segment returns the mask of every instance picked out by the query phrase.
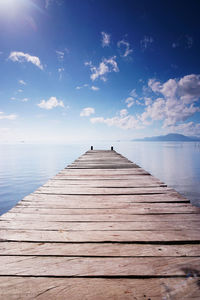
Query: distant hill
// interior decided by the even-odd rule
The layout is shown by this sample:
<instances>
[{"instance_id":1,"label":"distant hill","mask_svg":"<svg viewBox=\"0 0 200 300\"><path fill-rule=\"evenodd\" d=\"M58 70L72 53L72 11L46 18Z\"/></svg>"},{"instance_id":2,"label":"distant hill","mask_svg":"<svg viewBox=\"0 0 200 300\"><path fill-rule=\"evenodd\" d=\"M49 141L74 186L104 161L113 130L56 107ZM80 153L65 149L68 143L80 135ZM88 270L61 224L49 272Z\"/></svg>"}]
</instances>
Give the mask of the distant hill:
<instances>
[{"instance_id":1,"label":"distant hill","mask_svg":"<svg viewBox=\"0 0 200 300\"><path fill-rule=\"evenodd\" d=\"M200 138L193 136L186 136L181 134L171 133L169 134L160 136L146 137L142 139L134 139L131 141L184 141L189 142L200 141Z\"/></svg>"}]
</instances>

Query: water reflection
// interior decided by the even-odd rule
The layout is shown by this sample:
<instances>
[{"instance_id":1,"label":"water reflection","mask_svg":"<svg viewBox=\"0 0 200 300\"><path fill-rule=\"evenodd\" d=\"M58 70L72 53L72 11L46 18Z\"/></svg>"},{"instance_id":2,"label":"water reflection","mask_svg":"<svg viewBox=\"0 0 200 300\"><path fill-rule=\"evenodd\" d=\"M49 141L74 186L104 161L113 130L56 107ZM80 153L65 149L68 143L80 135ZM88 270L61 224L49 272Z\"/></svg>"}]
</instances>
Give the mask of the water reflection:
<instances>
[{"instance_id":1,"label":"water reflection","mask_svg":"<svg viewBox=\"0 0 200 300\"><path fill-rule=\"evenodd\" d=\"M116 144L115 146L120 152L125 154L128 158L135 162L155 176L177 190L188 198L196 205L200 205L200 143L192 142L144 142L133 142L120 145Z\"/></svg>"}]
</instances>

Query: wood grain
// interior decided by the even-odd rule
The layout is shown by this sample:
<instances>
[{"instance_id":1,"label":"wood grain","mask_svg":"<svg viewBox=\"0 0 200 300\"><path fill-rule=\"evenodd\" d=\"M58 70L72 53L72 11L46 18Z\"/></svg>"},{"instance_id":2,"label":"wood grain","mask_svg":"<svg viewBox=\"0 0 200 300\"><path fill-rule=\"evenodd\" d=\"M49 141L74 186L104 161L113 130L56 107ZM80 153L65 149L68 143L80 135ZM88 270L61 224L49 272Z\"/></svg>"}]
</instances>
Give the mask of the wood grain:
<instances>
[{"instance_id":1,"label":"wood grain","mask_svg":"<svg viewBox=\"0 0 200 300\"><path fill-rule=\"evenodd\" d=\"M140 167L115 151L99 150L88 151L34 192L23 199L12 209L0 217L0 299L59 299L86 300L157 299L199 299L200 290L199 286L200 274L200 208L192 206L188 200Z\"/></svg>"}]
</instances>

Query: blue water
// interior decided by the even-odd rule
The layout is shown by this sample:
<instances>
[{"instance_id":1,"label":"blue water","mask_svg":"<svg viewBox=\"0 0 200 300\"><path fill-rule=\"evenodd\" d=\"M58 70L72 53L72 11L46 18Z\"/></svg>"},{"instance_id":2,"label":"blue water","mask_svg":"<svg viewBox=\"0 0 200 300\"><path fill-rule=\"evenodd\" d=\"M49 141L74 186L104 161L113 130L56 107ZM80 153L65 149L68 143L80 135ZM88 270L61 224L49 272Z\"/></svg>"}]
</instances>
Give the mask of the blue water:
<instances>
[{"instance_id":1,"label":"blue water","mask_svg":"<svg viewBox=\"0 0 200 300\"><path fill-rule=\"evenodd\" d=\"M50 178L90 148L90 144L60 145L35 145L19 144L17 145L0 145L0 214L4 213L14 206L22 198L36 189L43 184ZM115 150L135 162L155 176L177 190L191 200L193 204L200 206L200 143L186 142L119 142L113 144ZM94 149L110 149L111 144L102 142L97 144L93 143Z\"/></svg>"}]
</instances>

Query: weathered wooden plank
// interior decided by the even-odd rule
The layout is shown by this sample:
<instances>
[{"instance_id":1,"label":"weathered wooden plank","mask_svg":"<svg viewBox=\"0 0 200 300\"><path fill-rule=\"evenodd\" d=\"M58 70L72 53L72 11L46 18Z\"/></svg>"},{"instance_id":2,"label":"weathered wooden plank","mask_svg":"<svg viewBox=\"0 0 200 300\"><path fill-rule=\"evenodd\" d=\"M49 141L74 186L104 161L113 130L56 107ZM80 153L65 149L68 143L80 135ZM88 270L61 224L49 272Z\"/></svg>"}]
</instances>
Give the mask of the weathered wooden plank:
<instances>
[{"instance_id":1,"label":"weathered wooden plank","mask_svg":"<svg viewBox=\"0 0 200 300\"><path fill-rule=\"evenodd\" d=\"M39 222L29 221L15 220L10 221L0 221L0 229L23 229L27 230L31 228L32 230L36 229L37 230L54 230L77 231L81 231L79 230L88 231L96 231L105 230L109 231L113 230L122 231L131 231L138 230L136 231L145 230L154 230L158 231L160 230L164 231L171 230L175 230L175 231L184 229L188 230L193 229L200 228L200 220L197 222L188 221L190 222L182 221L173 222L171 223L162 221L160 222L52 222L44 222L46 221Z\"/></svg>"},{"instance_id":2,"label":"weathered wooden plank","mask_svg":"<svg viewBox=\"0 0 200 300\"><path fill-rule=\"evenodd\" d=\"M69 215L75 214L79 214L83 215L88 214L120 214L118 215L127 214L163 214L175 213L177 214L181 213L190 214L195 213L199 213L200 209L200 208L192 206L187 206L183 204L178 206L178 204L174 205L174 207L172 206L161 206L161 202L157 208L155 205L151 207L149 203L149 207L144 205L143 207L141 206L137 206L131 207L127 206L127 208L61 208L63 209L57 208L57 209L45 207L46 208L40 207L41 208L23 206L25 207L17 206L16 206L10 210L10 212L15 213L22 213L43 214L60 215L71 214Z\"/></svg>"},{"instance_id":3,"label":"weathered wooden plank","mask_svg":"<svg viewBox=\"0 0 200 300\"><path fill-rule=\"evenodd\" d=\"M68 174L68 172L65 172L61 171L53 177L51 178L53 179L55 178L60 179L57 177L61 177L61 175L67 179L70 179L73 180L73 178L67 178L70 176L68 175L75 176L76 176L77 179L84 179L97 180L102 179L107 180L105 177L111 180L111 179L116 180L124 180L131 179L129 180L143 178L147 177L158 179L153 176L149 173L145 171L139 171L130 173L132 174L126 173L120 174L116 173L112 173L102 174L98 172L97 174L87 174L79 172L80 173L72 173ZM74 170L79 171L76 169L71 169ZM104 169L107 171L108 171L108 169ZM137 169L135 170L139 170L141 169ZM99 179L95 178L98 177ZM70 171L72 170L70 169L69 169Z\"/></svg>"},{"instance_id":4,"label":"weathered wooden plank","mask_svg":"<svg viewBox=\"0 0 200 300\"><path fill-rule=\"evenodd\" d=\"M57 256L102 256L100 257L109 256L127 257L132 256L138 257L149 256L157 257L168 256L173 256L177 257L182 256L195 256L200 257L200 244L178 244L174 245L146 244L107 243L42 243L20 242L0 242L0 255L15 255L52 256L52 255Z\"/></svg>"},{"instance_id":5,"label":"weathered wooden plank","mask_svg":"<svg viewBox=\"0 0 200 300\"><path fill-rule=\"evenodd\" d=\"M138 166L130 163L131 164L125 163L121 163L123 164L116 164L118 165L112 164L89 164L91 165L87 164L72 164L67 167L69 169L74 169L72 168L81 169L109 169L126 168L138 168Z\"/></svg>"},{"instance_id":6,"label":"weathered wooden plank","mask_svg":"<svg viewBox=\"0 0 200 300\"><path fill-rule=\"evenodd\" d=\"M103 164L101 163L118 164L125 163L134 164L126 158L117 158L113 157L105 158L89 158L83 157L78 159L77 159L71 164L87 164L85 163L90 164Z\"/></svg>"},{"instance_id":7,"label":"weathered wooden plank","mask_svg":"<svg viewBox=\"0 0 200 300\"><path fill-rule=\"evenodd\" d=\"M130 176L146 175L150 175L148 172L140 168L136 168L134 169L128 169L124 171L123 169L96 169L97 172L93 172L96 170L91 169L89 169L88 168L88 172L84 172L87 171L87 170L83 169L84 170L74 169L65 169L60 171L56 176L70 176L71 179L71 176L85 177L85 176L89 178L89 177L93 178L100 177L106 177L110 178L114 177L119 179L119 174L120 176L120 177L124 178L127 176L132 177Z\"/></svg>"},{"instance_id":8,"label":"weathered wooden plank","mask_svg":"<svg viewBox=\"0 0 200 300\"><path fill-rule=\"evenodd\" d=\"M115 230L111 231L65 231L62 230L58 231L49 231L36 230L0 229L0 241L19 241L54 242L119 242L167 242L171 241L175 242L182 241L187 242L191 241L200 242L200 233L198 229L187 230L177 231L171 230L166 231L162 230L154 231L149 230L139 231L119 231Z\"/></svg>"},{"instance_id":9,"label":"weathered wooden plank","mask_svg":"<svg viewBox=\"0 0 200 300\"><path fill-rule=\"evenodd\" d=\"M39 203L46 205L52 203L56 203L57 206L64 204L68 205L69 208L74 206L78 208L91 206L100 208L107 207L114 204L120 207L126 204L135 203L158 203L181 202L185 201L189 202L190 201L183 197L179 194L175 192L175 193L160 194L134 195L75 195L60 195L42 194L38 194L32 193L25 197L19 202L22 204L26 202L31 202L32 204Z\"/></svg>"},{"instance_id":10,"label":"weathered wooden plank","mask_svg":"<svg viewBox=\"0 0 200 300\"><path fill-rule=\"evenodd\" d=\"M111 180L107 181L103 180L99 181L91 180L93 181L87 180L58 180L53 179L46 182L43 186L48 187L61 187L65 186L69 187L73 186L80 187L84 186L84 187L88 186L89 187L110 187L108 188L114 187L118 187L116 188L123 187L141 187L146 186L144 187L166 186L164 183L158 180L148 178L142 179L142 177L140 181L140 179L134 180L118 181Z\"/></svg>"},{"instance_id":11,"label":"weathered wooden plank","mask_svg":"<svg viewBox=\"0 0 200 300\"><path fill-rule=\"evenodd\" d=\"M61 257L17 256L0 256L0 275L7 276L5 275L35 276L74 276L78 277L87 276L151 276L185 276L187 270L195 270L198 275L200 271L200 257L135 257L109 257L105 258L91 257Z\"/></svg>"},{"instance_id":12,"label":"weathered wooden plank","mask_svg":"<svg viewBox=\"0 0 200 300\"><path fill-rule=\"evenodd\" d=\"M75 200L70 202L70 200L68 201L61 200L59 203L56 203L57 198L53 201L33 201L35 200L26 201L24 200L18 203L17 208L29 207L55 209L66 209L79 207L80 208L91 208L96 209L94 208L105 209L118 209L133 208L142 207L136 204L141 204L145 205L146 204L145 208L150 209L157 208L162 208L166 207L168 208L170 207L176 210L176 207L180 207L181 204L186 204L181 202L176 203L172 202L164 202L146 203L136 202L136 203L125 201L116 203L113 201L110 203L109 201L105 201L101 204L98 200L96 204L94 201L87 201L85 202L80 200L76 201ZM167 203L169 206L167 207Z\"/></svg>"},{"instance_id":13,"label":"weathered wooden plank","mask_svg":"<svg viewBox=\"0 0 200 300\"><path fill-rule=\"evenodd\" d=\"M0 277L0 299L7 299L11 300L22 299L36 299L41 300L45 299L54 300L62 299L79 300L85 299L90 300L98 299L99 300L109 300L113 299L120 300L124 299L129 300L137 299L138 300L156 300L167 299L180 300L199 299L199 277L185 276L185 278L165 278L135 279L120 278L120 279L88 278L44 278L10 277Z\"/></svg>"},{"instance_id":14,"label":"weathered wooden plank","mask_svg":"<svg viewBox=\"0 0 200 300\"><path fill-rule=\"evenodd\" d=\"M64 181L68 182L81 184L81 182L87 183L91 181L93 183L99 183L99 181L105 183L109 182L111 186L113 183L120 182L121 182L125 184L139 181L148 182L163 182L156 178L151 175L145 175L139 174L141 175L125 175L126 177L125 179L120 177L119 176L113 179L111 176L111 174L109 180L108 179L104 179L104 176L100 177L102 178L97 179L91 175L89 179L86 177L87 178L80 177L82 178L77 177L76 179L66 178L60 178L60 176L56 176L49 180L50 181Z\"/></svg>"},{"instance_id":15,"label":"weathered wooden plank","mask_svg":"<svg viewBox=\"0 0 200 300\"><path fill-rule=\"evenodd\" d=\"M59 215L53 214L49 215L43 214L39 214L40 210L38 210L38 214L26 213L25 214L23 209L23 213L13 213L9 212L1 216L0 220L32 220L39 221L56 221L61 222L65 221L69 222L78 221L78 222L85 221L89 222L91 221L102 222L100 221L107 222L116 222L123 221L121 222L140 221L151 221L155 222L160 221L165 221L174 222L178 220L196 221L200 221L200 215L198 214L158 214L146 215L148 214L143 215L117 214L93 214L83 215L79 214L69 215Z\"/></svg>"},{"instance_id":16,"label":"weathered wooden plank","mask_svg":"<svg viewBox=\"0 0 200 300\"><path fill-rule=\"evenodd\" d=\"M141 168L137 167L139 168L126 168L120 169L122 168L110 169L100 169L102 168L96 169L81 169L66 168L59 172L58 174L79 174L83 175L86 174L90 175L92 174L97 175L101 174L102 175L108 175L106 174L114 175L119 174L124 175L122 174L129 175L133 174L144 173L142 172L149 173L147 172Z\"/></svg>"},{"instance_id":17,"label":"weathered wooden plank","mask_svg":"<svg viewBox=\"0 0 200 300\"><path fill-rule=\"evenodd\" d=\"M99 195L97 194L104 195L102 194L110 195L108 194L116 195L120 194L124 195L135 194L156 194L161 193L161 194L165 193L172 192L172 189L165 187L157 187L159 186L151 187L147 187L145 186L137 188L112 188L107 187L103 188L99 187L98 188L86 187L77 187L71 186L69 187L58 187L60 188L52 187L41 187L36 190L35 193L56 194L78 194L82 195L86 194Z\"/></svg>"}]
</instances>

